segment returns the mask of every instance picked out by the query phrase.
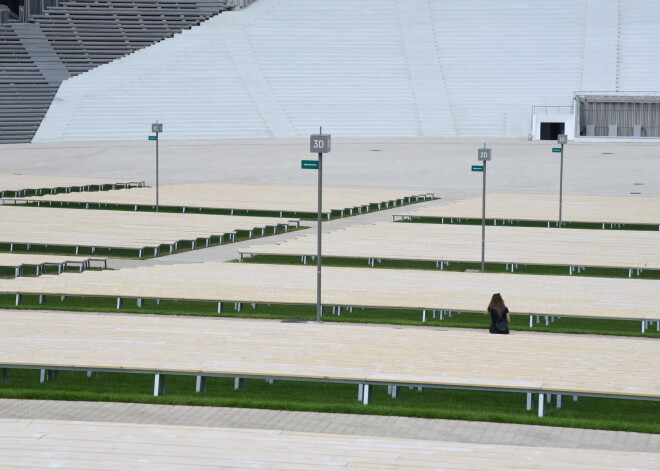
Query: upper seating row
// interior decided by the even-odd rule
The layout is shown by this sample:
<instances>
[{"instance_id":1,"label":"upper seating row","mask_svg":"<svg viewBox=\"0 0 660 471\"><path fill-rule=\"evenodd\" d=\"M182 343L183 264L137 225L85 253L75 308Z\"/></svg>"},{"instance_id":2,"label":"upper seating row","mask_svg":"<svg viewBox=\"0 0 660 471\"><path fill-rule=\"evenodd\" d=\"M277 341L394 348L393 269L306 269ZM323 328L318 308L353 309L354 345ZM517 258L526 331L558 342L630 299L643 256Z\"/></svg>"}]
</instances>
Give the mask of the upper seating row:
<instances>
[{"instance_id":1,"label":"upper seating row","mask_svg":"<svg viewBox=\"0 0 660 471\"><path fill-rule=\"evenodd\" d=\"M3 64L0 70L0 94L3 98L0 110L4 116L11 116L12 120L0 119L0 142L29 142L37 130L62 80L89 70L171 36L229 8L228 0L165 0L143 1L103 0L70 0L48 8L50 2L45 2L35 9L30 3L29 23L9 23L0 25L0 52ZM19 85L28 88L27 95L41 98L29 109L20 106L25 96L13 89ZM58 70L53 75L53 65Z\"/></svg>"}]
</instances>

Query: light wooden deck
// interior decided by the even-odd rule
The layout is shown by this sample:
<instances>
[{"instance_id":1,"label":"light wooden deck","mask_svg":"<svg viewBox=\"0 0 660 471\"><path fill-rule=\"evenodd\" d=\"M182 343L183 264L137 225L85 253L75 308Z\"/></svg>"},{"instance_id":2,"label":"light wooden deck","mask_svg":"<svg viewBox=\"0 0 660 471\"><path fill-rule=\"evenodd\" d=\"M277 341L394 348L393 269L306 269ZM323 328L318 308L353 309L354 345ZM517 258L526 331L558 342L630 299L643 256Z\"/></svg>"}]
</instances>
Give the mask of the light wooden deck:
<instances>
[{"instance_id":1,"label":"light wooden deck","mask_svg":"<svg viewBox=\"0 0 660 471\"><path fill-rule=\"evenodd\" d=\"M264 218L229 216L157 213L137 213L125 211L104 211L16 206L0 206L0 218L3 222L0 243L41 244L69 246L102 247L138 249L147 248L156 248L163 244L172 246L183 240L209 239L210 237L231 234L238 230L250 231L271 229L281 225L297 225L299 221L279 218Z\"/></svg>"},{"instance_id":2,"label":"light wooden deck","mask_svg":"<svg viewBox=\"0 0 660 471\"><path fill-rule=\"evenodd\" d=\"M85 469L94 471L138 469L169 470L227 470L231 469L276 470L288 469L326 471L341 470L381 471L385 469L430 471L439 469L485 471L524 468L542 470L569 469L575 471L621 471L633 469L640 471L657 470L657 455L649 453L475 444L449 442L264 430L180 426L36 420L0 419L0 451L3 457L3 466L14 469L39 470L48 468Z\"/></svg>"},{"instance_id":3,"label":"light wooden deck","mask_svg":"<svg viewBox=\"0 0 660 471\"><path fill-rule=\"evenodd\" d=\"M660 198L632 197L628 198L597 196L564 196L562 207L562 221L567 222L579 222L617 224L639 224L660 225ZM537 195L492 194L487 196L486 211L486 218L500 220L526 220L554 222L558 220L559 206L559 196ZM474 198L451 203L424 207L414 211L403 213L397 217L469 218L482 218L482 198Z\"/></svg>"},{"instance_id":4,"label":"light wooden deck","mask_svg":"<svg viewBox=\"0 0 660 471\"><path fill-rule=\"evenodd\" d=\"M571 229L567 230L539 228L494 226L487 228L485 262L490 263L549 265L571 266L660 269L660 233L650 231L602 231ZM323 234L323 256L375 259L481 262L481 226L441 224L409 224L383 222L364 226L351 226ZM317 255L317 239L316 234L310 234L275 244L256 245L238 249L239 254L253 255Z\"/></svg>"},{"instance_id":5,"label":"light wooden deck","mask_svg":"<svg viewBox=\"0 0 660 471\"><path fill-rule=\"evenodd\" d=\"M311 187L196 183L164 186L159 189L159 204L165 206L213 208L244 210L258 210L317 213L317 187ZM382 209L400 204L403 199L413 198L413 201L422 200L432 194L424 192L407 192L400 190L369 188L356 188L328 187L323 189L323 212L343 211L347 214L361 212L363 207L373 204L381 205ZM45 201L58 201L151 206L155 204L156 194L155 188L140 188L128 190L112 192L58 195L47 195L37 199Z\"/></svg>"},{"instance_id":6,"label":"light wooden deck","mask_svg":"<svg viewBox=\"0 0 660 471\"><path fill-rule=\"evenodd\" d=\"M135 187L144 185L143 181L116 180L107 178L77 177L45 176L29 175L7 174L0 174L0 198L6 192L22 192L34 190L44 192L59 188L71 189L72 188L87 188L91 186L117 186L122 188L127 187Z\"/></svg>"},{"instance_id":7,"label":"light wooden deck","mask_svg":"<svg viewBox=\"0 0 660 471\"><path fill-rule=\"evenodd\" d=\"M506 336L497 336L474 330L308 323L183 317L11 311L0 311L0 330L4 335L0 347L0 367L123 371L150 374L186 374L190 375L271 378L286 380L334 381L367 385L407 385L466 389L475 388L546 394L593 395L660 400L660 376L649 371L649 363L660 354L660 343L653 339L589 336L522 333ZM492 366L491 358L498 358L497 369Z\"/></svg>"},{"instance_id":8,"label":"light wooden deck","mask_svg":"<svg viewBox=\"0 0 660 471\"><path fill-rule=\"evenodd\" d=\"M518 314L659 321L660 312L657 308L657 295L660 291L660 280L624 279L451 272L445 271L325 267L323 271L323 300L324 305L423 309L483 312L493 292L501 292L512 312ZM203 263L161 266L72 274L26 279L0 280L0 292L13 293L102 296L128 298L173 299L292 304L316 304L316 266L268 265L228 263Z\"/></svg>"}]
</instances>

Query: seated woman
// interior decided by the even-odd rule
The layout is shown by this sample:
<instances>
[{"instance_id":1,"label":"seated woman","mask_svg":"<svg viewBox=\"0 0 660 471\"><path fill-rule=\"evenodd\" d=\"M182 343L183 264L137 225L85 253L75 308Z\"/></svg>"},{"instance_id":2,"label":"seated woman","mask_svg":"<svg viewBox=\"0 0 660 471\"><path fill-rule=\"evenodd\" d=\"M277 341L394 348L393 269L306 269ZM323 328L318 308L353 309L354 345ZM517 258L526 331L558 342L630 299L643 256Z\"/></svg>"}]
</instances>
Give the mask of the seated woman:
<instances>
[{"instance_id":1,"label":"seated woman","mask_svg":"<svg viewBox=\"0 0 660 471\"><path fill-rule=\"evenodd\" d=\"M490 315L491 319L491 323L488 331L492 334L509 334L508 324L510 323L510 316L509 311L505 304L503 299L499 293L494 293L488 307L484 312L484 315Z\"/></svg>"}]
</instances>

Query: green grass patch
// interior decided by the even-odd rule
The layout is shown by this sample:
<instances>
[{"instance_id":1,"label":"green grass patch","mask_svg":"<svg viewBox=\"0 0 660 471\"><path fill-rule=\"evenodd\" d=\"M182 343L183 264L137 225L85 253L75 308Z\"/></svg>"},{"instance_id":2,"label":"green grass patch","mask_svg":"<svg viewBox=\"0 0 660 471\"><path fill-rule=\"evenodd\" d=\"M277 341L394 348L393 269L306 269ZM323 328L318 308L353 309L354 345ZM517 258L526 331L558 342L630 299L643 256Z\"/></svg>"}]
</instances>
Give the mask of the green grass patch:
<instances>
[{"instance_id":1,"label":"green grass patch","mask_svg":"<svg viewBox=\"0 0 660 471\"><path fill-rule=\"evenodd\" d=\"M154 246L142 249L129 249L85 246L76 246L17 243L0 243L0 252L20 254L39 254L60 255L104 257L138 259L142 260L172 254L241 241L261 238L271 235L284 233L284 226L269 226L264 229L246 230L236 230L233 240L230 234L209 237L208 246L206 237L193 240L183 240L178 242L177 247L170 252L170 245L162 244L157 248L158 256L154 250ZM287 232L292 232L307 229L306 225L297 227L289 227Z\"/></svg>"},{"instance_id":2,"label":"green grass patch","mask_svg":"<svg viewBox=\"0 0 660 471\"><path fill-rule=\"evenodd\" d=\"M236 407L285 410L399 416L546 425L582 428L630 431L646 433L660 433L660 423L656 420L660 413L660 402L582 397L575 403L570 396L564 396L562 408L557 409L554 404L546 404L544 419L536 416L536 402L532 411L525 410L526 394L520 393L427 388L422 391L400 386L398 399L388 395L386 386L373 386L373 402L367 406L358 402L358 386L353 384L323 383L295 381L277 381L273 385L261 379L246 379L244 389L233 390L233 378L208 378L207 392L195 393L195 376L166 376L167 391L164 396L153 397L153 376L145 374L105 373L90 377L84 372L62 371L58 380L39 383L39 370L11 369L8 384L0 384L0 396L5 398L146 403Z\"/></svg>"},{"instance_id":3,"label":"green grass patch","mask_svg":"<svg viewBox=\"0 0 660 471\"><path fill-rule=\"evenodd\" d=\"M628 269L588 267L579 273L575 271L570 276L568 266L533 265L526 265L518 264L514 271L515 274L521 274L559 276L615 278L628 278ZM435 261L421 260L405 260L377 259L373 268L392 269L440 270ZM245 257L241 263L280 264L289 264L294 265L303 263L303 257L286 255L256 255L252 257ZM355 267L366 268L370 266L367 258L329 257L324 256L322 260L324 266L349 267ZM467 270L481 270L481 263L451 262L442 269L448 271L463 272ZM511 273L510 266L500 263L485 263L485 273ZM646 269L638 275L634 271L633 278L638 279L660 279L660 270ZM315 264L316 257L306 256L307 264Z\"/></svg>"},{"instance_id":4,"label":"green grass patch","mask_svg":"<svg viewBox=\"0 0 660 471\"><path fill-rule=\"evenodd\" d=\"M569 222L563 221L562 228L577 229L610 230L628 230L659 231L659 224L641 224L607 223ZM482 225L482 218L467 218L435 217L412 216L404 220L399 220L396 222L409 223L449 224L470 225ZM491 226L495 225L500 226L527 227L558 227L557 221L537 220L507 220L504 224L502 219L493 219L485 218L485 224Z\"/></svg>"},{"instance_id":5,"label":"green grass patch","mask_svg":"<svg viewBox=\"0 0 660 471\"><path fill-rule=\"evenodd\" d=\"M182 213L243 216L293 218L316 221L318 216L317 212L278 211L274 210L244 209L171 206L159 205L157 211L168 213ZM153 212L157 210L155 205L116 204L104 203L88 203L48 201L27 201L26 205L30 206L54 207L76 209L89 209L123 211L136 211ZM324 213L323 220L330 220L387 209L395 206L390 205L386 208L384 204L370 204L341 210L333 210L329 215ZM417 200L416 198L406 198L397 202L397 206L406 206L420 202L435 200L440 198L430 198Z\"/></svg>"},{"instance_id":6,"label":"green grass patch","mask_svg":"<svg viewBox=\"0 0 660 471\"><path fill-rule=\"evenodd\" d=\"M40 305L38 295L23 295L20 306L15 306L16 296L9 294L0 294L0 308L11 309L37 309L102 312L143 313L148 314L233 317L261 319L281 319L316 320L316 305L295 305L239 303L222 302L222 312L218 314L218 303L207 301L183 301L144 299L142 306L138 308L136 298L126 298L122 300L121 307L117 310L117 298L68 296L63 299L59 296L52 295L44 296ZM331 306L324 306L322 319L326 322L338 322L447 327L487 329L490 320L481 313L461 312L453 312L451 316L445 315L440 320L440 311L436 311L435 319L431 310L427 311L427 323L422 323L422 311L418 309L348 308L342 307L340 315L333 314ZM586 319L568 317L557 319L545 326L545 316L540 316L538 324L534 315L534 327L529 328L529 316L517 316L514 313L511 326L512 331L527 331L586 334L630 336L660 338L660 333L653 327L641 334L641 322L628 320Z\"/></svg>"},{"instance_id":7,"label":"green grass patch","mask_svg":"<svg viewBox=\"0 0 660 471\"><path fill-rule=\"evenodd\" d=\"M77 186L69 187L56 187L43 189L43 191L35 189L27 189L15 191L7 190L2 192L2 198L23 198L37 196L68 193L70 187L70 192L76 193L77 192L91 192L108 191L116 189L112 184L102 184L100 185Z\"/></svg>"}]
</instances>

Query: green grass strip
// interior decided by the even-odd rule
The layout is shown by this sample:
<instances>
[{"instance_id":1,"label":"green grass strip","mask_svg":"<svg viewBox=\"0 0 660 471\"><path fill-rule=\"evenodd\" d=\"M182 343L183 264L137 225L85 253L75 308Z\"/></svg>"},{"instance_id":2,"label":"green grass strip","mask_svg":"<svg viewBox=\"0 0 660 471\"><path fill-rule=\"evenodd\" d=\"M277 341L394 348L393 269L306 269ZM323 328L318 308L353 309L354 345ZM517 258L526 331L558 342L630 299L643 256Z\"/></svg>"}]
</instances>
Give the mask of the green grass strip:
<instances>
[{"instance_id":1,"label":"green grass strip","mask_svg":"<svg viewBox=\"0 0 660 471\"><path fill-rule=\"evenodd\" d=\"M99 373L98 377L87 377L85 372L62 371L58 380L39 383L39 370L10 369L8 384L0 384L0 397L20 399L40 399L82 401L98 401L236 407L285 410L414 417L527 424L651 433L660 433L660 402L582 397L576 402L569 396L564 396L562 408L557 409L554 404L546 404L544 418L538 418L536 412L536 396L533 410L526 411L526 394L520 393L428 388L421 391L400 386L398 399L388 395L386 386L373 386L373 402L366 406L357 401L358 385L293 381L277 381L273 385L259 379L246 379L244 389L233 390L233 379L208 377L207 392L195 393L195 376L167 376L167 395L153 397L153 375L120 373Z\"/></svg>"},{"instance_id":2,"label":"green grass strip","mask_svg":"<svg viewBox=\"0 0 660 471\"><path fill-rule=\"evenodd\" d=\"M256 304L241 303L240 312L234 302L222 302L222 314L217 314L217 302L203 301L185 301L163 300L158 304L154 299L144 299L142 308L138 308L135 298L124 298L121 309L116 309L117 298L67 296L63 301L60 296L50 295L43 297L43 304L39 304L39 295L22 295L22 305L15 306L15 294L0 294L0 308L11 309L37 309L94 312L111 312L218 317L231 317L261 319L316 320L316 305L304 305ZM340 315L333 314L331 306L324 306L322 319L326 322L340 322L445 327L455 327L488 329L489 319L481 313L454 312L452 316L440 320L439 316L434 319L428 310L427 323L422 323L422 310L414 309L354 308L351 312L343 307ZM655 331L655 326L641 334L641 321L574 318L567 317L558 319L546 326L544 316L540 316L541 322L529 328L529 316L517 316L513 314L511 326L512 331L554 332L559 333L608 335L660 338L660 332Z\"/></svg>"},{"instance_id":3,"label":"green grass strip","mask_svg":"<svg viewBox=\"0 0 660 471\"><path fill-rule=\"evenodd\" d=\"M70 192L74 193L81 192L95 192L116 190L113 188L113 184L100 184L102 185L93 184L91 185L64 187L58 187L38 189L26 189L13 191L9 190L2 191L0 197L9 199L16 198L21 198L46 195L65 194Z\"/></svg>"},{"instance_id":4,"label":"green grass strip","mask_svg":"<svg viewBox=\"0 0 660 471\"><path fill-rule=\"evenodd\" d=\"M562 228L577 229L610 230L632 230L655 231L659 230L660 224L637 224L615 223L595 223L562 221ZM482 225L482 218L463 218L439 217L409 216L404 220L398 220L395 222L410 223L445 224L472 225ZM508 220L504 223L502 219L493 219L485 218L485 224L491 226L533 227L557 227L557 221L537 220Z\"/></svg>"},{"instance_id":5,"label":"green grass strip","mask_svg":"<svg viewBox=\"0 0 660 471\"><path fill-rule=\"evenodd\" d=\"M611 268L589 267L579 272L575 271L570 276L568 266L535 265L531 264L525 265L519 264L513 273L520 274L558 276L614 278L628 278L629 273L627 268ZM435 261L425 260L407 260L377 259L373 268L392 269L439 270ZM255 255L251 257L245 257L241 263L278 264L298 265L303 263L302 257L294 255ZM322 260L324 266L347 267L354 267L365 268L369 267L368 258L336 257L324 256ZM451 262L443 268L444 271L463 272L467 270L480 271L481 266L480 262ZM485 273L512 273L505 263L485 263ZM639 275L634 271L632 278L637 279L660 279L660 270L644 269ZM307 256L307 264L315 265L315 257Z\"/></svg>"},{"instance_id":6,"label":"green grass strip","mask_svg":"<svg viewBox=\"0 0 660 471\"><path fill-rule=\"evenodd\" d=\"M0 243L0 253L31 254L67 255L78 256L103 257L138 259L142 260L155 258L153 247L138 249L129 249L85 246L77 246L17 243ZM273 235L275 230L273 226L267 226L263 235L260 228L252 230L237 230L232 241L230 233L210 237L208 247L261 238ZM178 242L178 248L170 253L170 246L162 243L158 248L160 256L168 255L200 249L207 247L205 238L198 238L194 240L183 240ZM287 232L293 232L309 228L306 225L297 227L289 227ZM278 226L277 235L285 232L283 227Z\"/></svg>"},{"instance_id":7,"label":"green grass strip","mask_svg":"<svg viewBox=\"0 0 660 471\"><path fill-rule=\"evenodd\" d=\"M173 213L222 215L291 218L315 221L318 216L318 212L306 212L248 209L237 209L159 205L158 212ZM156 212L156 205L148 205L74 202L54 201L27 201L24 205L31 206L52 207L76 209L91 209L100 210ZM357 207L331 211L330 217L325 213L323 217L324 221L331 220L393 208L392 204L386 208L384 204L380 205L373 203ZM440 199L436 197L423 199L407 198L397 201L397 207L407 206L418 203Z\"/></svg>"}]
</instances>

